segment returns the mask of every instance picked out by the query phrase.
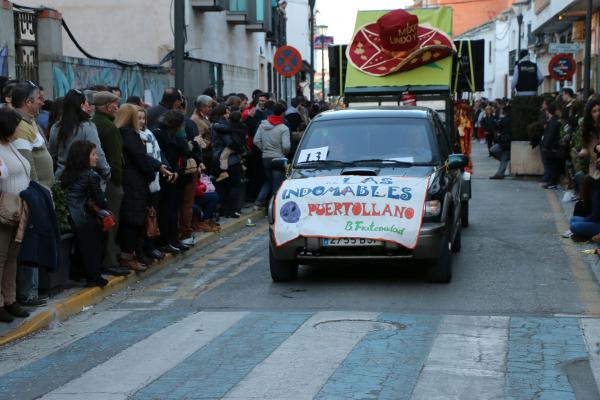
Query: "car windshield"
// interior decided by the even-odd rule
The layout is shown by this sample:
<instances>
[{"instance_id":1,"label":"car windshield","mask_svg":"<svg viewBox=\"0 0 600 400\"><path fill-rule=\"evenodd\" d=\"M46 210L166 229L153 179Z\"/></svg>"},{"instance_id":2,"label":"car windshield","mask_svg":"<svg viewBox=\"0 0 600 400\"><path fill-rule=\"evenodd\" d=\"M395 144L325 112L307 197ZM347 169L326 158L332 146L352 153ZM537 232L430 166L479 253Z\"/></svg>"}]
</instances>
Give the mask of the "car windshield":
<instances>
[{"instance_id":1,"label":"car windshield","mask_svg":"<svg viewBox=\"0 0 600 400\"><path fill-rule=\"evenodd\" d=\"M301 145L296 154L295 165L332 160L339 162L353 162L361 160L391 160L409 163L431 163L433 159L432 146L430 142L430 128L428 120L419 118L367 118L363 119L355 119L320 121L315 121L306 133Z\"/></svg>"}]
</instances>

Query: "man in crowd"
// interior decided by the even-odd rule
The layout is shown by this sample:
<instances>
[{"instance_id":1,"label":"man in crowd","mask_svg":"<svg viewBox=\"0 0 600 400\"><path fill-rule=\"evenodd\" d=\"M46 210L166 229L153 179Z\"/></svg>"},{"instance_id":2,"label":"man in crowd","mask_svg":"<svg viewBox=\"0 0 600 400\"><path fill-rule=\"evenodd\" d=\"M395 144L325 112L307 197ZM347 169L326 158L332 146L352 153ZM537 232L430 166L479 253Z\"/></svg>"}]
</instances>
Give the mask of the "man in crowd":
<instances>
[{"instance_id":1,"label":"man in crowd","mask_svg":"<svg viewBox=\"0 0 600 400\"><path fill-rule=\"evenodd\" d=\"M111 168L111 175L106 187L107 209L114 214L117 222L119 221L120 208L123 196L122 180L123 162L123 143L121 134L119 130L113 122L116 114L119 108L119 97L108 91L101 91L95 93L93 97L95 108L94 116L92 120L97 128L100 141L106 157L107 161ZM103 262L103 273L114 275L125 275L129 274L129 270L118 266L119 264L117 258L119 251L116 241L118 229L111 229L107 235L107 242Z\"/></svg>"},{"instance_id":2,"label":"man in crowd","mask_svg":"<svg viewBox=\"0 0 600 400\"><path fill-rule=\"evenodd\" d=\"M50 191L54 181L53 160L47 148L46 142L35 120L43 104L43 98L40 89L31 82L18 83L12 90L12 107L20 114L22 119L16 130L17 139L13 143L14 147L28 160L31 166L31 180L42 185ZM17 275L17 299L21 304L35 306L45 304L48 296L40 297L38 293L39 275L37 268L31 268L18 264Z\"/></svg>"},{"instance_id":3,"label":"man in crowd","mask_svg":"<svg viewBox=\"0 0 600 400\"><path fill-rule=\"evenodd\" d=\"M515 92L517 96L533 96L537 95L537 88L543 82L544 78L536 63L532 62L530 59L528 50L521 50L519 54L519 62L515 65L511 85L513 92Z\"/></svg>"},{"instance_id":4,"label":"man in crowd","mask_svg":"<svg viewBox=\"0 0 600 400\"><path fill-rule=\"evenodd\" d=\"M212 159L211 136L211 124L208 117L214 103L214 101L209 95L199 95L195 101L195 110L190 119L197 125L198 132L202 140L201 144L203 155L203 162L210 172L210 162Z\"/></svg>"},{"instance_id":5,"label":"man in crowd","mask_svg":"<svg viewBox=\"0 0 600 400\"><path fill-rule=\"evenodd\" d=\"M149 130L155 130L158 126L158 121L160 117L165 113L170 110L180 110L183 100L182 96L180 91L175 88L170 87L164 90L162 98L159 104L155 106L151 107L147 110L147 125Z\"/></svg>"}]
</instances>

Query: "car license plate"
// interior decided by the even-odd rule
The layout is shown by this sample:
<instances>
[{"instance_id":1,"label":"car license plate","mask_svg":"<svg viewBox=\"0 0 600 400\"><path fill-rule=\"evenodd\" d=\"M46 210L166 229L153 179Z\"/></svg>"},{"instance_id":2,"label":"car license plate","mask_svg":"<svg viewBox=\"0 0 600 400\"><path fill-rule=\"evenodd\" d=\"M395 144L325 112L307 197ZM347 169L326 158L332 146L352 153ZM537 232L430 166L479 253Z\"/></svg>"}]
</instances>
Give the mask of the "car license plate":
<instances>
[{"instance_id":1,"label":"car license plate","mask_svg":"<svg viewBox=\"0 0 600 400\"><path fill-rule=\"evenodd\" d=\"M382 241L372 239L358 238L324 238L323 241L323 246L328 247L341 247L364 246L377 246L382 244Z\"/></svg>"}]
</instances>

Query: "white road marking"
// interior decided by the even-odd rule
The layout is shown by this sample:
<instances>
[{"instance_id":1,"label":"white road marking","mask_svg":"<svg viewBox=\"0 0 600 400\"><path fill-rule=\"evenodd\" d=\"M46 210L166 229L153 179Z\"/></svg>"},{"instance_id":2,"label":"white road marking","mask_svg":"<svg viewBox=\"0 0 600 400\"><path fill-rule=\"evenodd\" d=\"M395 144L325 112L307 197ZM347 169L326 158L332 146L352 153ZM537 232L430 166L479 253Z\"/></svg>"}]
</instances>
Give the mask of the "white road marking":
<instances>
[{"instance_id":1,"label":"white road marking","mask_svg":"<svg viewBox=\"0 0 600 400\"><path fill-rule=\"evenodd\" d=\"M224 332L248 313L244 312L201 312L192 315L153 334L144 340L128 348L107 361L88 371L80 377L49 393L41 399L46 400L55 400L73 398L120 400L125 400L129 395L142 388L177 365L190 355Z\"/></svg>"},{"instance_id":2,"label":"white road marking","mask_svg":"<svg viewBox=\"0 0 600 400\"><path fill-rule=\"evenodd\" d=\"M600 392L600 319L590 319L586 318L580 320L589 356L590 367L599 390Z\"/></svg>"},{"instance_id":3,"label":"white road marking","mask_svg":"<svg viewBox=\"0 0 600 400\"><path fill-rule=\"evenodd\" d=\"M438 335L434 341L427 360L414 389L412 399L416 400L455 399L502 399L503 395L509 322L509 317L463 316L447 316L440 326Z\"/></svg>"},{"instance_id":4,"label":"white road marking","mask_svg":"<svg viewBox=\"0 0 600 400\"><path fill-rule=\"evenodd\" d=\"M340 322L340 329L325 328L325 325L314 326L325 321L355 320L375 320L379 313L361 312L356 313L346 312L319 312L306 321L296 332L276 349L271 355L255 368L224 397L224 399L284 399L288 400L305 399L313 399L322 387L354 347L367 333L373 329L373 324L365 323L348 323Z\"/></svg>"},{"instance_id":5,"label":"white road marking","mask_svg":"<svg viewBox=\"0 0 600 400\"><path fill-rule=\"evenodd\" d=\"M42 331L18 343L4 347L0 352L0 376L8 373L49 355L69 345L118 319L127 315L129 311L120 310L118 311L106 311L97 313L89 312L80 314L60 324L53 328Z\"/></svg>"}]
</instances>

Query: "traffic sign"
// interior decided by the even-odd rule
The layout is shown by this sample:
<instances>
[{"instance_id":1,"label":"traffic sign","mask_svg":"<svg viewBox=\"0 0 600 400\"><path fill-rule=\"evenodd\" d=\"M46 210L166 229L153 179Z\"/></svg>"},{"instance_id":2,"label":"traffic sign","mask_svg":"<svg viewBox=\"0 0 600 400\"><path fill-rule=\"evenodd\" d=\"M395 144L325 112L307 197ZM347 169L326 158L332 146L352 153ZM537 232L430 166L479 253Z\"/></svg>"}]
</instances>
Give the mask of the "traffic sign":
<instances>
[{"instance_id":1,"label":"traffic sign","mask_svg":"<svg viewBox=\"0 0 600 400\"><path fill-rule=\"evenodd\" d=\"M302 58L300 52L295 48L291 46L281 46L276 52L274 56L274 67L277 72L281 75L285 77L292 77L297 74L301 70L302 66Z\"/></svg>"},{"instance_id":2,"label":"traffic sign","mask_svg":"<svg viewBox=\"0 0 600 400\"><path fill-rule=\"evenodd\" d=\"M552 54L563 54L561 53L570 54L575 53L580 50L579 49L580 47L579 43L550 43L548 49L549 53Z\"/></svg>"},{"instance_id":3,"label":"traffic sign","mask_svg":"<svg viewBox=\"0 0 600 400\"><path fill-rule=\"evenodd\" d=\"M571 80L576 70L576 63L572 55L568 54L556 54L551 60L548 66L550 75L554 79L560 81L564 81Z\"/></svg>"}]
</instances>

